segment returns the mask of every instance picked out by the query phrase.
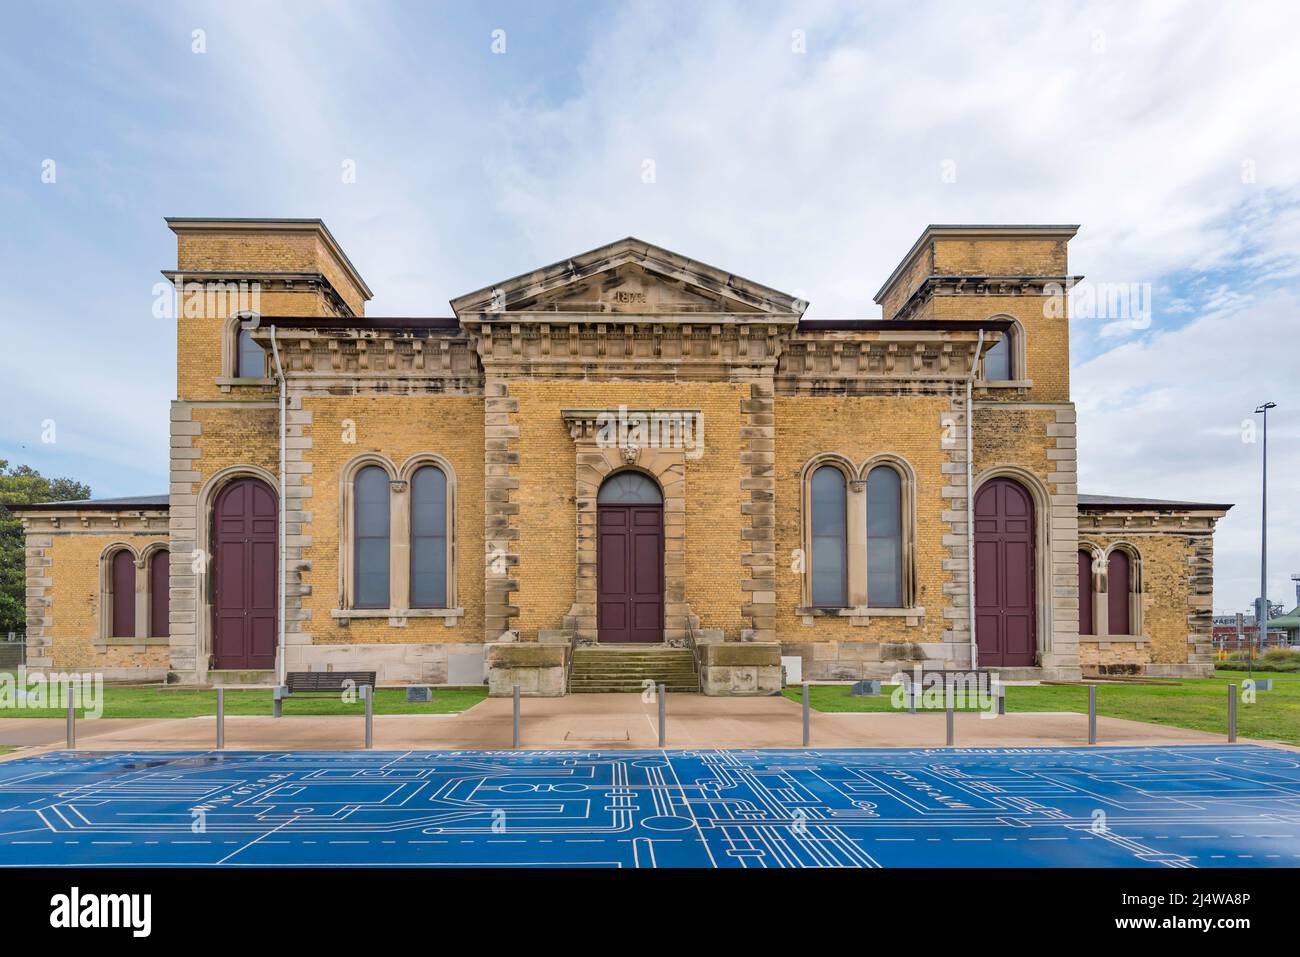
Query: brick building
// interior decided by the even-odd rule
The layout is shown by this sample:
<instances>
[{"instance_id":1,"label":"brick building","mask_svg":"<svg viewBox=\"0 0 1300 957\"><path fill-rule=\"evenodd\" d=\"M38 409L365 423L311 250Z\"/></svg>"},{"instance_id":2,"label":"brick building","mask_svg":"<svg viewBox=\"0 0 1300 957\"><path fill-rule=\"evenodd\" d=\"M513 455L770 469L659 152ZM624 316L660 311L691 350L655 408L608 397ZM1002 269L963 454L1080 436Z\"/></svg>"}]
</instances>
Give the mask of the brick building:
<instances>
[{"instance_id":1,"label":"brick building","mask_svg":"<svg viewBox=\"0 0 1300 957\"><path fill-rule=\"evenodd\" d=\"M771 694L794 657L809 680L888 676L901 669L990 667L1012 678L1070 678L1094 669L1201 675L1211 668L1212 532L1229 505L1078 495L1075 415L1070 393L1067 245L1075 226L929 226L876 294L883 320L803 320L804 301L631 237L453 299L451 318L368 318L369 287L320 220L169 219L177 241L177 396L171 407L171 487L165 496L26 507L31 666L196 683L278 684L287 670L376 670L380 683L489 683L493 690L555 695L635 679L664 659L686 660L685 679L713 694Z\"/></svg>"}]
</instances>

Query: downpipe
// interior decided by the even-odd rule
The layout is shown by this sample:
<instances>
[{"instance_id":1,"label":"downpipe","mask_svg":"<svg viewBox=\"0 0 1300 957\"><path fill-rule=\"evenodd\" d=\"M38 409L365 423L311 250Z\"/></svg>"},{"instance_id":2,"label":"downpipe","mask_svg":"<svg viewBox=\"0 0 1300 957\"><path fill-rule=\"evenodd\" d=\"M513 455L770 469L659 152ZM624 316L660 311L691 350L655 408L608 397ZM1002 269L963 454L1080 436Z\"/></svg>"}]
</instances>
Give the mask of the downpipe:
<instances>
[{"instance_id":1,"label":"downpipe","mask_svg":"<svg viewBox=\"0 0 1300 957\"><path fill-rule=\"evenodd\" d=\"M270 328L270 338L277 379L279 380L279 480L278 503L279 535L278 561L279 577L278 600L278 631L277 684L282 689L286 684L286 626L285 622L287 578L286 565L286 425L287 388L276 337L276 327L273 323Z\"/></svg>"},{"instance_id":2,"label":"downpipe","mask_svg":"<svg viewBox=\"0 0 1300 957\"><path fill-rule=\"evenodd\" d=\"M974 360L965 384L965 407L966 427L965 432L967 532L968 600L968 615L970 667L973 672L978 666L978 656L975 613L974 504L973 471L973 410L972 401L973 381L977 373L986 331L982 327L979 332Z\"/></svg>"}]
</instances>

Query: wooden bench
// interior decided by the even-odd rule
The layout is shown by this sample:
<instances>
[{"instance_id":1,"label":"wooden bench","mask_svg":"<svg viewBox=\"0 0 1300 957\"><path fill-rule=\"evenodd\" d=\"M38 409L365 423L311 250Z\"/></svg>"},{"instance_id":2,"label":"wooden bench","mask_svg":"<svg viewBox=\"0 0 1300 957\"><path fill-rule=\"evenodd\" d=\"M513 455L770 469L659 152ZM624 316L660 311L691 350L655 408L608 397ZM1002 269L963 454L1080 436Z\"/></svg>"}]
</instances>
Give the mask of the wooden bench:
<instances>
[{"instance_id":1,"label":"wooden bench","mask_svg":"<svg viewBox=\"0 0 1300 957\"><path fill-rule=\"evenodd\" d=\"M292 696L305 697L338 697L346 691L368 686L373 690L376 682L376 672L287 672L285 686L273 688L273 717L282 717L282 706L284 699Z\"/></svg>"},{"instance_id":2,"label":"wooden bench","mask_svg":"<svg viewBox=\"0 0 1300 957\"><path fill-rule=\"evenodd\" d=\"M313 697L336 697L348 690L356 690L363 686L375 687L376 672L334 672L289 672L286 676L286 696Z\"/></svg>"}]
</instances>

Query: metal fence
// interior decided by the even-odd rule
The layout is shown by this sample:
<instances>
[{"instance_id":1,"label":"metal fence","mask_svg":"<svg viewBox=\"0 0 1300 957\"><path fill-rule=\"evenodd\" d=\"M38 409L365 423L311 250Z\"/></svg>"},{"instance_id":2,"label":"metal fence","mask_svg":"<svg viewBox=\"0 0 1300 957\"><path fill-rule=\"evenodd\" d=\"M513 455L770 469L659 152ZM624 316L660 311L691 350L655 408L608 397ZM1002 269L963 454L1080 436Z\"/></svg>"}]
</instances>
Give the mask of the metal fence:
<instances>
[{"instance_id":1,"label":"metal fence","mask_svg":"<svg viewBox=\"0 0 1300 957\"><path fill-rule=\"evenodd\" d=\"M16 668L26 663L26 643L22 634L11 633L7 635L0 635L0 669L9 669Z\"/></svg>"}]
</instances>

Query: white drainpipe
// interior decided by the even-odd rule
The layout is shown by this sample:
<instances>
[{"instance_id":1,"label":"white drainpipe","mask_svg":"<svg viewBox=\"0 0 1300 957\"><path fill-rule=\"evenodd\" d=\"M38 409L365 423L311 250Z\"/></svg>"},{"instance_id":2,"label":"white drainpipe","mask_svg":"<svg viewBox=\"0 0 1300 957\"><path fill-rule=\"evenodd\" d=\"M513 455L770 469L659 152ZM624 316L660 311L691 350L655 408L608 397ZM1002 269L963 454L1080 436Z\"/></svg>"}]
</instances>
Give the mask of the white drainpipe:
<instances>
[{"instance_id":1,"label":"white drainpipe","mask_svg":"<svg viewBox=\"0 0 1300 957\"><path fill-rule=\"evenodd\" d=\"M279 526L278 540L279 544L278 565L279 572L277 682L281 688L286 685L286 627L285 623L286 601L286 491L285 484L286 462L286 382L278 350L275 325L270 326L270 338L280 393L279 400L279 481L278 504Z\"/></svg>"},{"instance_id":2,"label":"white drainpipe","mask_svg":"<svg viewBox=\"0 0 1300 957\"><path fill-rule=\"evenodd\" d=\"M970 650L970 666L972 670L978 668L978 655L975 622L974 496L973 479L973 426L972 383L977 373L985 332L980 328L975 356L970 373L966 380L965 398L966 416L966 453L967 521L968 608L968 619Z\"/></svg>"}]
</instances>

